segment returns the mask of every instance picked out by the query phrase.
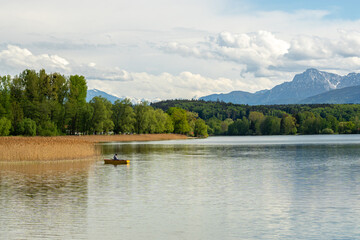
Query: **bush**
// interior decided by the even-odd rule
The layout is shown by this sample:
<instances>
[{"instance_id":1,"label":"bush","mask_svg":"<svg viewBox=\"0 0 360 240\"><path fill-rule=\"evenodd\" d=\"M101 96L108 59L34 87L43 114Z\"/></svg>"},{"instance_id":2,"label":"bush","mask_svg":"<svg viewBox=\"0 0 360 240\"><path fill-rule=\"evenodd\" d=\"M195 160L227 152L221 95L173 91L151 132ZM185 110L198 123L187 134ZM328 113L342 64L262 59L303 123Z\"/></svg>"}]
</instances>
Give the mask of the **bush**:
<instances>
[{"instance_id":1,"label":"bush","mask_svg":"<svg viewBox=\"0 0 360 240\"><path fill-rule=\"evenodd\" d=\"M326 128L322 130L321 133L322 134L334 134L334 131L330 128Z\"/></svg>"},{"instance_id":2,"label":"bush","mask_svg":"<svg viewBox=\"0 0 360 240\"><path fill-rule=\"evenodd\" d=\"M34 136L36 135L36 131L37 127L36 126L36 122L31 119L27 118L26 118L21 121L20 126L21 130L20 131L23 135L28 136Z\"/></svg>"},{"instance_id":3,"label":"bush","mask_svg":"<svg viewBox=\"0 0 360 240\"><path fill-rule=\"evenodd\" d=\"M58 131L56 126L53 122L49 121L45 121L38 129L38 135L43 136L54 136L58 135Z\"/></svg>"},{"instance_id":4,"label":"bush","mask_svg":"<svg viewBox=\"0 0 360 240\"><path fill-rule=\"evenodd\" d=\"M10 132L11 126L11 121L4 117L0 119L0 136L8 136Z\"/></svg>"}]
</instances>

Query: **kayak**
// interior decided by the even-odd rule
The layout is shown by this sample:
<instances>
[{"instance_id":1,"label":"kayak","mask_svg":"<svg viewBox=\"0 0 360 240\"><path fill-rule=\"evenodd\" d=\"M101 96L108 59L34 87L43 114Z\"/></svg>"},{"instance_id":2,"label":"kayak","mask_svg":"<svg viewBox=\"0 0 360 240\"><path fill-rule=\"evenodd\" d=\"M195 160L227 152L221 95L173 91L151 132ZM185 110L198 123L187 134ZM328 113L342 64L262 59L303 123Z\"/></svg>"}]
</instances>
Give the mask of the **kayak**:
<instances>
[{"instance_id":1,"label":"kayak","mask_svg":"<svg viewBox=\"0 0 360 240\"><path fill-rule=\"evenodd\" d=\"M130 164L130 160L118 160L108 159L104 159L104 164L111 164L115 165L124 164Z\"/></svg>"}]
</instances>

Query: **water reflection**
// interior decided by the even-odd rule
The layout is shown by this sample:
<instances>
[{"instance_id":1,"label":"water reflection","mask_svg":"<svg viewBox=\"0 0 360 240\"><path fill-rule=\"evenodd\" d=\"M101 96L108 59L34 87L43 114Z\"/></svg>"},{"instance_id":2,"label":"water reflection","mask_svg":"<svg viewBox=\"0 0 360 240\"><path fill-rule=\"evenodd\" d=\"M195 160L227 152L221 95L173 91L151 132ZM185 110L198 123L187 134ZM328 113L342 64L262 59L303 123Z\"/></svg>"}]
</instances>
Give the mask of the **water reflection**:
<instances>
[{"instance_id":1,"label":"water reflection","mask_svg":"<svg viewBox=\"0 0 360 240\"><path fill-rule=\"evenodd\" d=\"M334 144L334 140L330 140L323 144L290 144L286 142L279 144L279 140L272 146L268 140L263 144L238 145L234 142L223 144L203 144L132 144L105 146L105 154L117 151L133 160L132 183L134 188L131 196L132 202L127 203L126 207L134 210L127 212L131 215L139 212L133 209L135 204L139 210L149 213L148 208L152 209L153 218L168 232L176 233L184 238L201 239L330 239L360 235L358 228L360 213L359 209L360 201L358 194L360 179L360 149L358 144L352 144L351 138L346 144ZM142 218L137 224L150 228L148 219ZM141 239L140 234L127 231L134 238ZM158 239L167 239L163 235L152 234ZM163 219L174 222L176 226L167 224ZM200 235L198 229L206 229ZM125 214L122 218L133 219ZM154 231L163 232L155 226ZM160 207L157 202L163 203ZM217 143L222 142L217 138Z\"/></svg>"},{"instance_id":2,"label":"water reflection","mask_svg":"<svg viewBox=\"0 0 360 240\"><path fill-rule=\"evenodd\" d=\"M314 144L317 138L300 138L302 143L294 144L295 139L279 136L268 138L251 138L251 144L245 144L247 138L212 138L201 141L167 141L156 143L103 144L103 158L111 157L116 151L122 158L130 159L130 165L120 166L104 165L102 161L79 163L79 166L65 165L32 165L0 167L0 229L1 237L26 239L30 238L89 239L271 239L360 239L360 146L357 142L359 137L348 136L344 142L338 142L338 135L327 139L321 136L318 144Z\"/></svg>"},{"instance_id":3,"label":"water reflection","mask_svg":"<svg viewBox=\"0 0 360 240\"><path fill-rule=\"evenodd\" d=\"M92 161L81 161L77 162L43 163L38 164L34 163L16 163L18 164L4 163L0 163L0 217L0 230L2 239L21 239L52 238L60 237L61 239L72 238L76 238L83 235L87 230L86 218L87 210L87 205L88 179L89 169L93 163Z\"/></svg>"}]
</instances>

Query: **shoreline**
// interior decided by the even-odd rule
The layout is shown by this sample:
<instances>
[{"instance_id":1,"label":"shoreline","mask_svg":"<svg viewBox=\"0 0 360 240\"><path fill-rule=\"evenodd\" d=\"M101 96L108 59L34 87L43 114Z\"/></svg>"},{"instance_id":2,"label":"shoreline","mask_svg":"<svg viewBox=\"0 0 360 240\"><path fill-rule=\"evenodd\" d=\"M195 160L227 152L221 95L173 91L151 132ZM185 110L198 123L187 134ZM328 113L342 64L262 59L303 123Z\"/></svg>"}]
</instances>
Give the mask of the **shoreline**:
<instances>
[{"instance_id":1,"label":"shoreline","mask_svg":"<svg viewBox=\"0 0 360 240\"><path fill-rule=\"evenodd\" d=\"M37 136L33 137L14 136L8 137L0 137L0 163L5 162L25 162L29 161L36 162L45 162L64 161L80 159L93 159L94 156L101 156L100 150L94 146L98 143L111 142L127 142L152 141L173 140L188 139L188 137L184 135L174 134L141 134L137 135L96 135L74 136L66 136L44 137Z\"/></svg>"}]
</instances>

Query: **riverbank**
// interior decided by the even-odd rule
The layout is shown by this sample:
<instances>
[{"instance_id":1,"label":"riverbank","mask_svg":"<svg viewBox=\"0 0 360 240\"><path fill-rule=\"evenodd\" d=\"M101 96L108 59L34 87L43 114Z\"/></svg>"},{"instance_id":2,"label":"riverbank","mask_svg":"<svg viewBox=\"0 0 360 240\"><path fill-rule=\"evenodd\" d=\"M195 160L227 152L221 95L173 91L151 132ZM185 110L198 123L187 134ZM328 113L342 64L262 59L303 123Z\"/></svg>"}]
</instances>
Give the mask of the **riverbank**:
<instances>
[{"instance_id":1,"label":"riverbank","mask_svg":"<svg viewBox=\"0 0 360 240\"><path fill-rule=\"evenodd\" d=\"M32 161L47 161L66 160L91 158L100 154L99 149L95 147L95 143L106 142L119 142L142 141L154 141L167 140L186 139L187 137L183 135L171 134L141 134L137 135L99 135L77 136L38 137L0 137L0 162Z\"/></svg>"}]
</instances>

